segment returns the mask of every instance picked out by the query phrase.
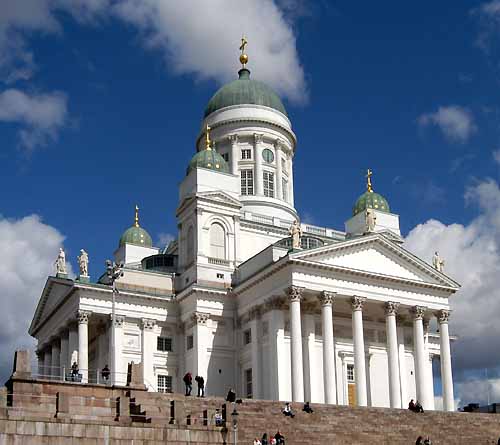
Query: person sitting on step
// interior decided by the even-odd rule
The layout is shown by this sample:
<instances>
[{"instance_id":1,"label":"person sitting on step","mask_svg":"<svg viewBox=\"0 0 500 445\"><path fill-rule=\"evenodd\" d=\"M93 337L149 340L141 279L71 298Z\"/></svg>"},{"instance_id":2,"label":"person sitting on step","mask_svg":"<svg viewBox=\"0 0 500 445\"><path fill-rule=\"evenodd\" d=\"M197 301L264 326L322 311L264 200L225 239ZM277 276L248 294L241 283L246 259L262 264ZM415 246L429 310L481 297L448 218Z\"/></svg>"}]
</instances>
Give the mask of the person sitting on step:
<instances>
[{"instance_id":1,"label":"person sitting on step","mask_svg":"<svg viewBox=\"0 0 500 445\"><path fill-rule=\"evenodd\" d=\"M216 411L214 415L214 418L215 426L220 427L218 426L223 426L223 418L222 414L219 409L216 409Z\"/></svg>"},{"instance_id":2,"label":"person sitting on step","mask_svg":"<svg viewBox=\"0 0 500 445\"><path fill-rule=\"evenodd\" d=\"M230 388L227 395L226 400L227 402L234 403L236 399L236 394L233 389L234 388Z\"/></svg>"},{"instance_id":3,"label":"person sitting on step","mask_svg":"<svg viewBox=\"0 0 500 445\"><path fill-rule=\"evenodd\" d=\"M284 445L285 443L285 439L283 435L282 436L279 430L278 430L274 437L274 438L276 441L276 445Z\"/></svg>"},{"instance_id":4,"label":"person sitting on step","mask_svg":"<svg viewBox=\"0 0 500 445\"><path fill-rule=\"evenodd\" d=\"M314 412L310 405L310 402L308 401L306 401L304 405L303 410L304 411L309 414L312 414Z\"/></svg>"},{"instance_id":5,"label":"person sitting on step","mask_svg":"<svg viewBox=\"0 0 500 445\"><path fill-rule=\"evenodd\" d=\"M256 437L254 440L253 445L262 445L260 440Z\"/></svg>"},{"instance_id":6,"label":"person sitting on step","mask_svg":"<svg viewBox=\"0 0 500 445\"><path fill-rule=\"evenodd\" d=\"M416 412L416 407L415 403L413 399L411 399L409 403L408 408L411 411Z\"/></svg>"},{"instance_id":7,"label":"person sitting on step","mask_svg":"<svg viewBox=\"0 0 500 445\"><path fill-rule=\"evenodd\" d=\"M261 439L261 445L269 445L267 433L264 433Z\"/></svg>"},{"instance_id":8,"label":"person sitting on step","mask_svg":"<svg viewBox=\"0 0 500 445\"><path fill-rule=\"evenodd\" d=\"M423 407L422 406L418 400L417 399L415 406L415 412L420 413L424 413Z\"/></svg>"},{"instance_id":9,"label":"person sitting on step","mask_svg":"<svg viewBox=\"0 0 500 445\"><path fill-rule=\"evenodd\" d=\"M286 416L288 416L294 419L295 415L290 406L289 402L287 402L284 408L283 413Z\"/></svg>"}]
</instances>

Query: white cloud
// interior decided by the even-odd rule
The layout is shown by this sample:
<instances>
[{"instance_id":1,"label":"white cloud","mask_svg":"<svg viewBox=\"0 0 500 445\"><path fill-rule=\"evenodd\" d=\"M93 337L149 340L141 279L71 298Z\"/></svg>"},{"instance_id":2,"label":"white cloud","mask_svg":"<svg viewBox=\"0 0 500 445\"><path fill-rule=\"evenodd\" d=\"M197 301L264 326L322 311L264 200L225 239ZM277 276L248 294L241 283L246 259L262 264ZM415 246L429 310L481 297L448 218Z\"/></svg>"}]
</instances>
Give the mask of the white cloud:
<instances>
[{"instance_id":1,"label":"white cloud","mask_svg":"<svg viewBox=\"0 0 500 445\"><path fill-rule=\"evenodd\" d=\"M492 155L495 162L500 165L500 149L496 149L498 150L493 151Z\"/></svg>"},{"instance_id":2,"label":"white cloud","mask_svg":"<svg viewBox=\"0 0 500 445\"><path fill-rule=\"evenodd\" d=\"M437 111L423 114L416 120L421 127L426 127L430 125L436 125L442 132L447 140L454 143L463 143L467 142L474 132L477 130L472 113L466 108L454 105L439 107Z\"/></svg>"},{"instance_id":3,"label":"white cloud","mask_svg":"<svg viewBox=\"0 0 500 445\"><path fill-rule=\"evenodd\" d=\"M161 50L170 68L178 74L192 74L198 79L213 79L220 83L234 79L239 66L238 57L238 45L243 32L249 39L248 53L253 77L268 83L280 93L295 102L303 102L307 96L304 74L297 52L295 36L290 22L285 19L283 10L272 0L254 0L250 2L227 0L214 0L207 2L191 0L4 0L0 13L0 78L11 81L30 78L35 68L32 54L27 47L26 34L37 32L48 33L62 33L62 25L55 13L60 10L68 13L80 23L93 23L102 18L118 18L138 28L147 47Z\"/></svg>"},{"instance_id":4,"label":"white cloud","mask_svg":"<svg viewBox=\"0 0 500 445\"><path fill-rule=\"evenodd\" d=\"M481 26L478 37L476 41L477 45L487 53L489 53L492 36L497 33L500 25L500 0L492 0L492 1L484 3L478 7L473 9L471 13L478 18Z\"/></svg>"},{"instance_id":5,"label":"white cloud","mask_svg":"<svg viewBox=\"0 0 500 445\"><path fill-rule=\"evenodd\" d=\"M30 95L16 89L8 89L0 94L0 121L20 124L19 136L22 146L28 150L32 150L37 146L46 144L49 140L53 140L57 138L58 132L65 123L67 118L67 98L62 92L55 92L47 94L34 94Z\"/></svg>"},{"instance_id":6,"label":"white cloud","mask_svg":"<svg viewBox=\"0 0 500 445\"><path fill-rule=\"evenodd\" d=\"M172 241L176 238L171 234L169 233L163 233L163 232L158 235L158 241L157 245L161 248L167 247L171 241Z\"/></svg>"},{"instance_id":7,"label":"white cloud","mask_svg":"<svg viewBox=\"0 0 500 445\"><path fill-rule=\"evenodd\" d=\"M248 39L249 43L247 48L250 58L249 67L254 78L264 81L294 102L301 102L307 97L303 69L299 62L293 30L284 18L283 13L272 0L255 0L248 2L229 0L213 0L209 2L200 2L196 0L171 0L167 2L159 0L122 0L116 2L114 11L124 20L136 26L142 31L147 46L162 49L169 65L179 74L193 74L200 79L214 79L221 83L234 79L239 68L238 55L238 46L243 32Z\"/></svg>"},{"instance_id":8,"label":"white cloud","mask_svg":"<svg viewBox=\"0 0 500 445\"><path fill-rule=\"evenodd\" d=\"M458 224L447 225L435 220L430 220L415 227L408 235L405 242L405 247L430 262L433 252L437 250L446 260L445 272L458 281L463 287L449 300L453 311L450 326L451 332L459 338L453 345L453 360L456 382L463 382L478 372L484 372L485 367L491 370L498 368L500 361L500 350L491 346L497 344L500 333L500 325L497 321L497 316L500 312L500 296L498 282L500 275L500 191L498 183L490 178L479 182L467 190L465 198L470 205L476 205L479 209L479 215L466 225ZM463 403L472 402L461 395Z\"/></svg>"},{"instance_id":9,"label":"white cloud","mask_svg":"<svg viewBox=\"0 0 500 445\"><path fill-rule=\"evenodd\" d=\"M27 333L38 300L48 275L54 275L54 262L64 238L56 229L41 222L39 216L33 215L17 220L11 220L0 217L0 250L2 257L0 264L0 305L2 309L0 313L0 366L0 377L5 381L11 370L13 354L16 349L33 347L34 343ZM68 263L68 272L72 274L71 265Z\"/></svg>"}]
</instances>

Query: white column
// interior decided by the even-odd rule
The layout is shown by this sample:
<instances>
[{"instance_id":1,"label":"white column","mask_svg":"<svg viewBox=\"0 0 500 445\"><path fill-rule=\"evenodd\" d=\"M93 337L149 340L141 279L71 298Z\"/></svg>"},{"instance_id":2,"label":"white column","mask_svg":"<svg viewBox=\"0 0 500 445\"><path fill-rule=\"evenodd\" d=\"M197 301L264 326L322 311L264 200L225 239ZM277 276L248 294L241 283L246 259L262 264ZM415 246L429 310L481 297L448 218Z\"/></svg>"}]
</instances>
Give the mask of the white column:
<instances>
[{"instance_id":1,"label":"white column","mask_svg":"<svg viewBox=\"0 0 500 445\"><path fill-rule=\"evenodd\" d=\"M254 150L255 170L254 181L255 191L255 195L262 196L263 194L263 181L262 158L262 149L261 145L263 140L263 135L255 133L254 136Z\"/></svg>"},{"instance_id":2,"label":"white column","mask_svg":"<svg viewBox=\"0 0 500 445\"><path fill-rule=\"evenodd\" d=\"M231 144L231 158L230 162L231 166L231 173L235 175L239 174L238 173L238 162L240 158L240 151L238 145L238 137L237 133L232 135L228 136L228 138Z\"/></svg>"},{"instance_id":3,"label":"white column","mask_svg":"<svg viewBox=\"0 0 500 445\"><path fill-rule=\"evenodd\" d=\"M323 391L318 391L318 389L321 385L317 382L315 374L316 374L315 349L315 322L314 309L303 305L301 309L302 321L301 319L302 335L303 375L304 375L304 397L306 401L315 402L323 402ZM319 392L320 397L318 400L317 394Z\"/></svg>"},{"instance_id":4,"label":"white column","mask_svg":"<svg viewBox=\"0 0 500 445\"><path fill-rule=\"evenodd\" d=\"M199 312L195 312L193 315L194 326L193 327L193 368L190 370L194 376L199 375L204 377L205 381L205 388L210 391L211 390L208 379L208 361L207 350L213 343L207 344L209 337L208 327L207 324L211 314ZM193 382L193 390L196 395L197 387Z\"/></svg>"},{"instance_id":5,"label":"white column","mask_svg":"<svg viewBox=\"0 0 500 445\"><path fill-rule=\"evenodd\" d=\"M114 330L114 333L110 331L109 336L110 346L109 346L111 361L110 365L111 377L111 383L114 385L125 385L127 380L126 375L127 370L122 365L123 325L125 321L125 317L122 315L115 315L115 321L111 320L110 330ZM113 335L114 335L114 353L111 352Z\"/></svg>"},{"instance_id":6,"label":"white column","mask_svg":"<svg viewBox=\"0 0 500 445\"><path fill-rule=\"evenodd\" d=\"M423 326L423 319L426 307L416 306L413 310L413 317L414 315L413 324L414 348L415 372L415 376L417 400L421 403L424 409L429 409L426 403L426 392L425 388L426 378L426 370L425 372L426 363Z\"/></svg>"},{"instance_id":7,"label":"white column","mask_svg":"<svg viewBox=\"0 0 500 445\"><path fill-rule=\"evenodd\" d=\"M391 302L387 302L385 307L387 339L388 367L389 373L389 388L390 404L391 408L401 408L400 380L399 371L398 348L396 314L400 303Z\"/></svg>"},{"instance_id":8,"label":"white column","mask_svg":"<svg viewBox=\"0 0 500 445\"><path fill-rule=\"evenodd\" d=\"M408 397L407 380L406 360L405 339L405 334L404 336L405 328L401 326L397 328L398 332L399 359L399 368L400 384L401 404L401 408L406 408L409 401ZM400 321L402 325L401 319L397 321Z\"/></svg>"},{"instance_id":9,"label":"white column","mask_svg":"<svg viewBox=\"0 0 500 445\"><path fill-rule=\"evenodd\" d=\"M276 176L276 198L282 200L283 200L282 183L282 177L281 150L282 140L277 139L274 145L275 149Z\"/></svg>"},{"instance_id":10,"label":"white column","mask_svg":"<svg viewBox=\"0 0 500 445\"><path fill-rule=\"evenodd\" d=\"M82 376L82 383L88 383L89 372L88 365L89 367L88 358L88 320L90 313L89 311L77 310L78 328L78 349L79 353L78 362L79 371Z\"/></svg>"},{"instance_id":11,"label":"white column","mask_svg":"<svg viewBox=\"0 0 500 445\"><path fill-rule=\"evenodd\" d=\"M142 319L142 331L141 354L141 360L143 367L143 379L149 391L151 386L156 387L154 371L154 352L157 347L157 336L155 330L156 324L156 320L150 319Z\"/></svg>"},{"instance_id":12,"label":"white column","mask_svg":"<svg viewBox=\"0 0 500 445\"><path fill-rule=\"evenodd\" d=\"M284 319L285 299L281 297L274 297L265 304L264 309L269 311L268 319L269 341L269 347L267 356L265 360L265 365L269 372L269 376L267 393L263 393L265 398L273 400L290 400L289 392L291 388L285 383L287 368L279 358L283 356L284 348L284 335L285 321Z\"/></svg>"},{"instance_id":13,"label":"white column","mask_svg":"<svg viewBox=\"0 0 500 445\"><path fill-rule=\"evenodd\" d=\"M37 371L38 377L42 376L44 373L44 355L43 351L37 349L36 352L38 363L38 367Z\"/></svg>"},{"instance_id":14,"label":"white column","mask_svg":"<svg viewBox=\"0 0 500 445\"><path fill-rule=\"evenodd\" d=\"M251 351L252 373L252 383L253 399L259 399L263 398L261 376L261 365L260 352L259 335L260 315L261 317L260 308L254 308L250 311L249 318L250 316L251 342Z\"/></svg>"},{"instance_id":15,"label":"white column","mask_svg":"<svg viewBox=\"0 0 500 445\"><path fill-rule=\"evenodd\" d=\"M45 378L49 378L52 374L52 367L51 369L52 363L52 347L53 346L49 345L44 349L44 364L43 377Z\"/></svg>"},{"instance_id":16,"label":"white column","mask_svg":"<svg viewBox=\"0 0 500 445\"><path fill-rule=\"evenodd\" d=\"M366 374L365 353L363 328L362 309L366 298L354 296L352 299L353 343L354 341L354 367L356 387L356 397L358 406L367 406L367 393Z\"/></svg>"},{"instance_id":17,"label":"white column","mask_svg":"<svg viewBox=\"0 0 500 445\"><path fill-rule=\"evenodd\" d=\"M426 362L425 360L426 378L425 390L426 392L425 398L427 405L427 410L435 410L434 401L433 374L432 363L432 355L429 351L429 320L424 320L424 340L425 354Z\"/></svg>"},{"instance_id":18,"label":"white column","mask_svg":"<svg viewBox=\"0 0 500 445\"><path fill-rule=\"evenodd\" d=\"M288 165L289 188L289 202L293 207L294 205L294 199L293 170L293 162L292 158L294 153L290 153L290 157Z\"/></svg>"},{"instance_id":19,"label":"white column","mask_svg":"<svg viewBox=\"0 0 500 445\"><path fill-rule=\"evenodd\" d=\"M56 379L62 375L61 372L62 370L60 364L61 352L60 347L60 343L58 339L55 339L52 344L52 355L51 359L52 363L51 368L51 375L53 375L55 380Z\"/></svg>"},{"instance_id":20,"label":"white column","mask_svg":"<svg viewBox=\"0 0 500 445\"><path fill-rule=\"evenodd\" d=\"M438 320L440 328L440 342L441 364L441 373L443 402L443 409L446 411L455 411L454 402L454 395L450 348L449 329L448 324L450 312L449 310L441 310L438 314Z\"/></svg>"},{"instance_id":21,"label":"white column","mask_svg":"<svg viewBox=\"0 0 500 445\"><path fill-rule=\"evenodd\" d=\"M60 360L61 372L63 372L63 367L67 371L70 366L68 357L69 357L69 345L68 330L63 328L60 332L60 340L61 344L60 353Z\"/></svg>"},{"instance_id":22,"label":"white column","mask_svg":"<svg viewBox=\"0 0 500 445\"><path fill-rule=\"evenodd\" d=\"M337 404L336 393L335 356L334 351L333 317L333 302L335 293L323 291L320 296L322 319L323 354L323 373L324 385L325 403L330 404Z\"/></svg>"},{"instance_id":23,"label":"white column","mask_svg":"<svg viewBox=\"0 0 500 445\"><path fill-rule=\"evenodd\" d=\"M287 293L289 298L290 312L290 325L291 347L291 359L292 393L292 401L297 402L304 402L303 362L302 349L302 340L301 317L300 302L302 298L302 294L303 288L292 286L287 289Z\"/></svg>"},{"instance_id":24,"label":"white column","mask_svg":"<svg viewBox=\"0 0 500 445\"><path fill-rule=\"evenodd\" d=\"M69 326L68 333L68 366L71 367L74 361L78 363L78 330L76 323L72 322Z\"/></svg>"}]
</instances>

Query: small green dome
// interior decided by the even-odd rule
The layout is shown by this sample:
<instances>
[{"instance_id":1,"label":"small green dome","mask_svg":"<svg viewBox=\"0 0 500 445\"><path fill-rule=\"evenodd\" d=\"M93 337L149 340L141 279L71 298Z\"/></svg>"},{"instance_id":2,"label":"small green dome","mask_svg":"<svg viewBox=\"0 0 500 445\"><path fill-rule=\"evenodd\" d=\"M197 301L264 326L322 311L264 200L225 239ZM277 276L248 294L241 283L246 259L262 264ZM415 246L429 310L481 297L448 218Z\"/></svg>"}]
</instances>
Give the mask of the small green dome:
<instances>
[{"instance_id":1,"label":"small green dome","mask_svg":"<svg viewBox=\"0 0 500 445\"><path fill-rule=\"evenodd\" d=\"M353 216L369 208L377 210L386 212L390 212L390 208L388 202L384 197L379 194L374 192L367 191L359 197L356 202L353 208Z\"/></svg>"},{"instance_id":2,"label":"small green dome","mask_svg":"<svg viewBox=\"0 0 500 445\"><path fill-rule=\"evenodd\" d=\"M262 82L250 79L250 71L243 67L238 73L240 78L225 85L218 90L210 100L205 110L204 116L206 117L212 113L218 110L229 106L247 104L260 105L272 108L286 115L287 115L285 108L280 98L272 89Z\"/></svg>"},{"instance_id":3,"label":"small green dome","mask_svg":"<svg viewBox=\"0 0 500 445\"><path fill-rule=\"evenodd\" d=\"M125 243L130 244L136 245L144 247L152 247L152 239L148 232L141 227L136 226L132 226L125 231L121 237L119 243L120 247L124 245Z\"/></svg>"},{"instance_id":4,"label":"small green dome","mask_svg":"<svg viewBox=\"0 0 500 445\"><path fill-rule=\"evenodd\" d=\"M195 154L192 158L190 162L187 170L187 174L193 169L197 168L201 168L210 169L226 173L229 173L229 167L227 163L221 155L216 151L212 149L205 149Z\"/></svg>"}]
</instances>

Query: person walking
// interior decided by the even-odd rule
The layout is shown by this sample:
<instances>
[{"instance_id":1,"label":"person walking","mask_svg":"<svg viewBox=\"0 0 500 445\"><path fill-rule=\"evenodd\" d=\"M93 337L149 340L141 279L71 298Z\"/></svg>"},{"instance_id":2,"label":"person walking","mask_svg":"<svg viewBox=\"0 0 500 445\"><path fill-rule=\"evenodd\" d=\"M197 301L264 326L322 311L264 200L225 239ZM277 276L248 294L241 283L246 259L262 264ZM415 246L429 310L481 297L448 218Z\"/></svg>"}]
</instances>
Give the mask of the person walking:
<instances>
[{"instance_id":1,"label":"person walking","mask_svg":"<svg viewBox=\"0 0 500 445\"><path fill-rule=\"evenodd\" d=\"M204 397L205 395L205 385L204 378L201 376L197 376L196 375L195 380L197 383L198 387L198 391L197 396L200 397Z\"/></svg>"},{"instance_id":2,"label":"person walking","mask_svg":"<svg viewBox=\"0 0 500 445\"><path fill-rule=\"evenodd\" d=\"M192 374L189 372L187 372L184 377L183 380L185 384L185 396L189 396L191 395L192 387Z\"/></svg>"}]
</instances>

